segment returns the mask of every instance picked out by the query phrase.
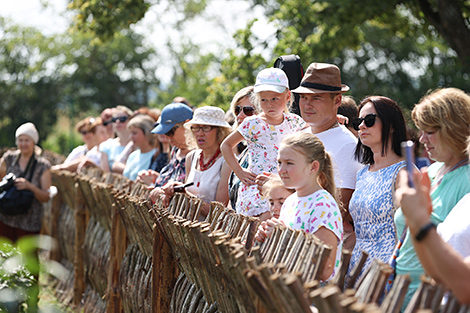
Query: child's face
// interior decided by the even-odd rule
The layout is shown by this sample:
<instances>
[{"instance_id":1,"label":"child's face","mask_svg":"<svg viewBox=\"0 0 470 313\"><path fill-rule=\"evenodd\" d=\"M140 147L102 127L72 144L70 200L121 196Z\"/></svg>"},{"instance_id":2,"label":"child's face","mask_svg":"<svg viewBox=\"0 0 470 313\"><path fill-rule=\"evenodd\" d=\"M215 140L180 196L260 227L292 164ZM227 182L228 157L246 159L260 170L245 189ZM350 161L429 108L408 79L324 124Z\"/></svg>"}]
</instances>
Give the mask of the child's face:
<instances>
[{"instance_id":1,"label":"child's face","mask_svg":"<svg viewBox=\"0 0 470 313\"><path fill-rule=\"evenodd\" d=\"M271 91L263 91L259 92L260 100L260 105L263 112L267 119L275 119L279 117L279 116L283 116L283 112L284 112L289 99L290 94L289 90L283 93L278 93Z\"/></svg>"},{"instance_id":2,"label":"child's face","mask_svg":"<svg viewBox=\"0 0 470 313\"><path fill-rule=\"evenodd\" d=\"M276 218L279 218L281 209L284 202L286 198L292 194L292 192L283 187L279 186L280 187L275 187L270 190L268 196L272 216Z\"/></svg>"},{"instance_id":3,"label":"child's face","mask_svg":"<svg viewBox=\"0 0 470 313\"><path fill-rule=\"evenodd\" d=\"M316 184L316 177L312 177L318 170L318 162L307 163L307 157L295 149L282 145L280 146L278 157L278 165L279 175L285 187L295 189L300 194L302 194L304 190L309 190L312 186Z\"/></svg>"}]
</instances>

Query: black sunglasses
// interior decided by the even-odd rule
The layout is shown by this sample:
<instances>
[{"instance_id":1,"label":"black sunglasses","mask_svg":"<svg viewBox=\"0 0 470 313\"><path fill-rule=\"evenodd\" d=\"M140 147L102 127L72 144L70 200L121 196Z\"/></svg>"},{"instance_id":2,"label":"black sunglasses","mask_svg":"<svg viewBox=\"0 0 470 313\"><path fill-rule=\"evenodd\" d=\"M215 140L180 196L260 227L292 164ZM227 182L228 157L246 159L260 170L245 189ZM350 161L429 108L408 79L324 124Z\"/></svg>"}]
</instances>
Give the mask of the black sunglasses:
<instances>
[{"instance_id":1,"label":"black sunglasses","mask_svg":"<svg viewBox=\"0 0 470 313\"><path fill-rule=\"evenodd\" d=\"M114 122L113 121L111 118L110 120L104 121L102 122L103 126L106 126Z\"/></svg>"},{"instance_id":2,"label":"black sunglasses","mask_svg":"<svg viewBox=\"0 0 470 313\"><path fill-rule=\"evenodd\" d=\"M379 116L375 114L369 114L362 118L357 117L352 120L352 126L357 132L359 129L360 124L364 121L366 127L370 127L374 126L376 119Z\"/></svg>"},{"instance_id":3,"label":"black sunglasses","mask_svg":"<svg viewBox=\"0 0 470 313\"><path fill-rule=\"evenodd\" d=\"M112 119L112 123L116 123L118 120L120 123L124 123L128 118L127 116L122 116L118 117L113 117Z\"/></svg>"},{"instance_id":4,"label":"black sunglasses","mask_svg":"<svg viewBox=\"0 0 470 313\"><path fill-rule=\"evenodd\" d=\"M238 105L237 104L234 108L234 114L238 116L242 110L243 112L246 116L250 116L254 115L255 109L255 108L250 106L246 106L242 107Z\"/></svg>"},{"instance_id":5,"label":"black sunglasses","mask_svg":"<svg viewBox=\"0 0 470 313\"><path fill-rule=\"evenodd\" d=\"M173 136L176 130L176 129L180 127L179 125L176 125L166 133L165 134L166 136L171 137Z\"/></svg>"}]
</instances>

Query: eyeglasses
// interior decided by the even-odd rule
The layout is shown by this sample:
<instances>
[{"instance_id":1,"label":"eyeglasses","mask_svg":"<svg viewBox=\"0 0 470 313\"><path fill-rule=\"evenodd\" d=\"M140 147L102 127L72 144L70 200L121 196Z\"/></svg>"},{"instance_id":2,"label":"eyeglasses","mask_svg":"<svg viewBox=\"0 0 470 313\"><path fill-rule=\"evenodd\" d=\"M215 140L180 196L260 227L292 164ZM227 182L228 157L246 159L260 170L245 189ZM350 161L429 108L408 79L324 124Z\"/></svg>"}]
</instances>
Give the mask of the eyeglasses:
<instances>
[{"instance_id":1,"label":"eyeglasses","mask_svg":"<svg viewBox=\"0 0 470 313\"><path fill-rule=\"evenodd\" d=\"M364 117L365 118L360 118L358 117L353 119L352 122L352 126L357 132L359 129L360 124L364 121L366 127L370 127L374 126L376 119L379 116L375 114L369 114Z\"/></svg>"},{"instance_id":2,"label":"eyeglasses","mask_svg":"<svg viewBox=\"0 0 470 313\"><path fill-rule=\"evenodd\" d=\"M190 128L193 133L199 132L201 130L206 133L206 132L210 132L211 130L215 128L215 126L205 125L201 126L191 126Z\"/></svg>"},{"instance_id":3,"label":"eyeglasses","mask_svg":"<svg viewBox=\"0 0 470 313\"><path fill-rule=\"evenodd\" d=\"M238 116L243 110L243 112L246 116L250 116L254 115L255 111L255 108L250 106L246 106L242 107L238 105L237 104L234 108L234 114Z\"/></svg>"},{"instance_id":4,"label":"eyeglasses","mask_svg":"<svg viewBox=\"0 0 470 313\"><path fill-rule=\"evenodd\" d=\"M120 123L124 123L128 118L127 116L122 116L118 117L113 117L112 119L112 123L116 123L118 120Z\"/></svg>"},{"instance_id":5,"label":"eyeglasses","mask_svg":"<svg viewBox=\"0 0 470 313\"><path fill-rule=\"evenodd\" d=\"M103 126L106 126L112 123L113 123L113 119L109 119L111 120L104 121L102 122Z\"/></svg>"},{"instance_id":6,"label":"eyeglasses","mask_svg":"<svg viewBox=\"0 0 470 313\"><path fill-rule=\"evenodd\" d=\"M181 126L178 125L176 125L166 133L165 134L166 136L171 137L173 136L176 130L177 129Z\"/></svg>"}]
</instances>

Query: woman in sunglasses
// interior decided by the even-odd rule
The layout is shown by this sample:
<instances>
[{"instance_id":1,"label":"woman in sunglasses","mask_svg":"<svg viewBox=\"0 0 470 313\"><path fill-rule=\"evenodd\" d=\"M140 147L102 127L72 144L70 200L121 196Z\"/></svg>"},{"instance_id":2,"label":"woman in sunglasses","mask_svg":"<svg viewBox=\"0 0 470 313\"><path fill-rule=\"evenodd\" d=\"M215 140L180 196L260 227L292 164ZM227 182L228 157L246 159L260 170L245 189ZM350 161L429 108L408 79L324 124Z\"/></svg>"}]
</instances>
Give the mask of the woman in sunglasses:
<instances>
[{"instance_id":1,"label":"woman in sunglasses","mask_svg":"<svg viewBox=\"0 0 470 313\"><path fill-rule=\"evenodd\" d=\"M111 171L122 174L125 166L125 162L114 162L117 160L125 161L130 153L134 150L133 145L130 139L130 134L127 128L128 123L133 113L129 108L119 105L114 109L111 121L114 133L118 136L114 138L109 139L100 145L100 151L104 153L108 161L108 167L101 167L106 171ZM131 145L126 150L127 154L124 160L122 155L127 145Z\"/></svg>"},{"instance_id":2,"label":"woman in sunglasses","mask_svg":"<svg viewBox=\"0 0 470 313\"><path fill-rule=\"evenodd\" d=\"M378 96L372 96L364 99L359 106L359 117L352 120L353 128L358 131L359 139L355 153L356 159L365 165L357 174L356 188L349 203L349 210L354 222L356 237L356 242L352 255L346 280L346 285L349 281L351 269L355 267L363 251L367 252L369 256L360 274L359 279L375 258L383 262L388 262L397 243L397 237L393 218L395 210L393 205L392 196L398 171L402 169L405 165L404 159L401 154L401 142L406 140L406 124L400 107L392 100L386 97Z\"/></svg>"},{"instance_id":3,"label":"woman in sunglasses","mask_svg":"<svg viewBox=\"0 0 470 313\"><path fill-rule=\"evenodd\" d=\"M235 128L243 122L247 117L259 114L255 106L252 101L254 86L248 86L237 92L231 102L230 109L234 114L236 118L236 123L233 128ZM228 179L228 189L231 207L235 210L237 200L238 190L240 183L239 179L230 169L230 175ZM248 168L249 164L248 151L244 142L240 142L236 147L235 155L237 155L239 164L243 168ZM222 182L223 178L221 178Z\"/></svg>"}]
</instances>

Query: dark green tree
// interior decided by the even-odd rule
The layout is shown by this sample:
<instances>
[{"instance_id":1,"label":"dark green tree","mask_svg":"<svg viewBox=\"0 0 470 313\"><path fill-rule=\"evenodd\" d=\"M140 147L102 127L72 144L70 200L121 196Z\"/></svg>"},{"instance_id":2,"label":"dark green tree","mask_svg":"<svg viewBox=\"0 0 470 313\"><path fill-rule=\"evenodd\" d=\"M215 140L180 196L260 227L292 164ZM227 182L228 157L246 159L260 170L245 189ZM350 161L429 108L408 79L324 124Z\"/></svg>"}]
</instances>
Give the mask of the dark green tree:
<instances>
[{"instance_id":1,"label":"dark green tree","mask_svg":"<svg viewBox=\"0 0 470 313\"><path fill-rule=\"evenodd\" d=\"M60 73L62 67L59 55L55 49L59 43L53 38L44 37L39 31L32 28L24 28L10 24L7 20L0 17L0 146L13 146L15 142L15 130L21 124L28 121L34 122L38 128L41 138L45 138L51 130L57 119L56 108L61 99L64 80Z\"/></svg>"}]
</instances>

